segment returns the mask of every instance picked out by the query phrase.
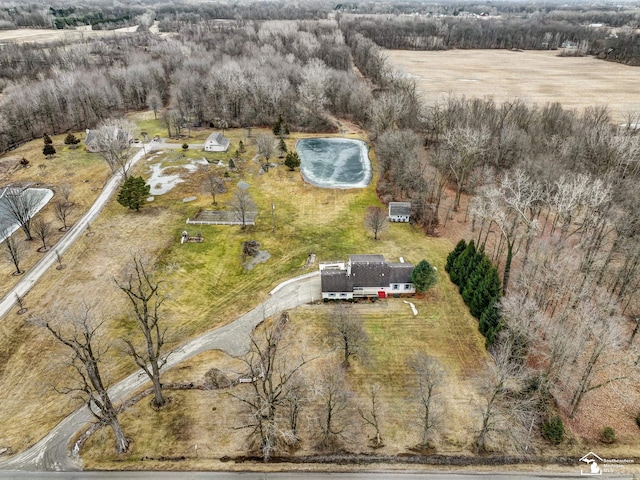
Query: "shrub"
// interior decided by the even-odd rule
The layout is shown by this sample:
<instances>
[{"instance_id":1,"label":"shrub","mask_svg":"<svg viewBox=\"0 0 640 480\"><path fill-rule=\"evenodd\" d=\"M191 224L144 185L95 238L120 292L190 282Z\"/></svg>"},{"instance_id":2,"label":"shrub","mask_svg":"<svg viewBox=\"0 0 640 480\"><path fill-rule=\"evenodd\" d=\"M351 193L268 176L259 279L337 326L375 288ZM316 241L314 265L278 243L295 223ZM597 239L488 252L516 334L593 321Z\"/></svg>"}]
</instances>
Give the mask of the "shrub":
<instances>
[{"instance_id":1,"label":"shrub","mask_svg":"<svg viewBox=\"0 0 640 480\"><path fill-rule=\"evenodd\" d=\"M602 429L601 434L601 438L604 443L614 443L616 440L616 435L615 431L613 427L607 426Z\"/></svg>"},{"instance_id":2,"label":"shrub","mask_svg":"<svg viewBox=\"0 0 640 480\"><path fill-rule=\"evenodd\" d=\"M543 437L552 443L556 445L560 444L564 439L564 427L562 419L558 416L552 416L543 423L541 429Z\"/></svg>"},{"instance_id":3,"label":"shrub","mask_svg":"<svg viewBox=\"0 0 640 480\"><path fill-rule=\"evenodd\" d=\"M182 145L182 149L185 151L188 150L189 146L187 143L183 143Z\"/></svg>"}]
</instances>

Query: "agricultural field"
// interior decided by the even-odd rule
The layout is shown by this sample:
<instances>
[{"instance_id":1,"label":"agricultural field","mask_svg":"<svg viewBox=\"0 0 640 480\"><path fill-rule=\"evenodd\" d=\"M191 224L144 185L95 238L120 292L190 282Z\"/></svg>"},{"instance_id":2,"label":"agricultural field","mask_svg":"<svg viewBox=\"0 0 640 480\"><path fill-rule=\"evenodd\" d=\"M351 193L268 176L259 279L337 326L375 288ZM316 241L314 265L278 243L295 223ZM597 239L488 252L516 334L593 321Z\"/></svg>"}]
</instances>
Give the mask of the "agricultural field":
<instances>
[{"instance_id":1,"label":"agricultural field","mask_svg":"<svg viewBox=\"0 0 640 480\"><path fill-rule=\"evenodd\" d=\"M558 101L564 108L582 111L587 107L607 106L613 121L622 124L640 113L640 86L637 67L608 62L591 57L560 57L558 51L463 50L429 51L385 50L386 56L392 65L416 79L418 87L427 104L445 101L448 95L483 98L491 97L498 103L516 99L522 100L526 103L542 105Z\"/></svg>"}]
</instances>

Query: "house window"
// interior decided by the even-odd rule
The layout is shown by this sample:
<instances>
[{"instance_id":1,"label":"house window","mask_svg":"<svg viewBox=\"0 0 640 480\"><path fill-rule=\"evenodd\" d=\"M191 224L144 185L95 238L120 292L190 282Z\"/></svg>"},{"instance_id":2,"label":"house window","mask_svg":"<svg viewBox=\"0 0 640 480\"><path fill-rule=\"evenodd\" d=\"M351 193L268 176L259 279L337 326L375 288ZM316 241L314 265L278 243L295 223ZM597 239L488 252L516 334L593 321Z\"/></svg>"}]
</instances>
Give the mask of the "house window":
<instances>
[{"instance_id":1,"label":"house window","mask_svg":"<svg viewBox=\"0 0 640 480\"><path fill-rule=\"evenodd\" d=\"M340 297L345 297L348 295L345 293L340 293Z\"/></svg>"},{"instance_id":2,"label":"house window","mask_svg":"<svg viewBox=\"0 0 640 480\"><path fill-rule=\"evenodd\" d=\"M411 285L409 284L405 284L405 290L411 290Z\"/></svg>"},{"instance_id":3,"label":"house window","mask_svg":"<svg viewBox=\"0 0 640 480\"><path fill-rule=\"evenodd\" d=\"M330 292L329 297L335 297L335 293L331 293Z\"/></svg>"},{"instance_id":4,"label":"house window","mask_svg":"<svg viewBox=\"0 0 640 480\"><path fill-rule=\"evenodd\" d=\"M395 284L393 286L393 290L397 290L399 289L399 285Z\"/></svg>"}]
</instances>

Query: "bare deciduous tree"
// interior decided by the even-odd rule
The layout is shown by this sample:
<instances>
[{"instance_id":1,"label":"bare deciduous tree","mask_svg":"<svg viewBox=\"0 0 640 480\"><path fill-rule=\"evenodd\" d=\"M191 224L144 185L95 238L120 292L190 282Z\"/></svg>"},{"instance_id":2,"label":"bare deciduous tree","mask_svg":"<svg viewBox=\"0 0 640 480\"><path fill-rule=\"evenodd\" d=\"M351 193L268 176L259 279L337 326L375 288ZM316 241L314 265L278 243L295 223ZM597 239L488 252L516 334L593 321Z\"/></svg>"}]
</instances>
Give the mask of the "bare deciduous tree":
<instances>
[{"instance_id":1,"label":"bare deciduous tree","mask_svg":"<svg viewBox=\"0 0 640 480\"><path fill-rule=\"evenodd\" d=\"M59 392L81 399L86 405L93 416L101 423L110 426L114 434L116 442L116 451L121 454L128 450L130 440L125 436L118 418L118 409L111 400L108 391L108 386L102 375L101 369L105 354L107 350L99 345L97 334L104 321L96 322L90 306L84 305L75 311L69 310L62 315L58 317L52 312L40 319L34 319L35 322L47 328L56 340L69 349L69 367L73 374L74 383L60 388Z\"/></svg>"},{"instance_id":2,"label":"bare deciduous tree","mask_svg":"<svg viewBox=\"0 0 640 480\"><path fill-rule=\"evenodd\" d=\"M125 118L119 119L112 119L104 121L95 131L95 144L97 149L100 154L106 161L113 173L120 171L124 179L128 179L129 162L131 143L134 137L135 125Z\"/></svg>"},{"instance_id":3,"label":"bare deciduous tree","mask_svg":"<svg viewBox=\"0 0 640 480\"><path fill-rule=\"evenodd\" d=\"M277 142L275 137L270 134L261 134L256 140L258 151L258 155L262 156L265 160L265 164L264 167L267 171L269 167L269 159L275 155Z\"/></svg>"},{"instance_id":4,"label":"bare deciduous tree","mask_svg":"<svg viewBox=\"0 0 640 480\"><path fill-rule=\"evenodd\" d=\"M204 179L202 188L209 194L212 196L212 204L215 205L217 204L216 199L216 195L222 193L226 193L225 181L214 173L209 173Z\"/></svg>"},{"instance_id":5,"label":"bare deciduous tree","mask_svg":"<svg viewBox=\"0 0 640 480\"><path fill-rule=\"evenodd\" d=\"M317 396L320 402L318 416L317 415L319 429L318 436L318 447L325 451L333 451L339 448L348 435L350 427L358 430L350 410L350 401L352 394L349 389L345 376L344 369L334 363L321 369L323 374L317 387Z\"/></svg>"},{"instance_id":6,"label":"bare deciduous tree","mask_svg":"<svg viewBox=\"0 0 640 480\"><path fill-rule=\"evenodd\" d=\"M246 394L233 392L229 394L243 403L249 420L241 428L248 428L252 448L256 447L260 449L264 461L268 462L275 451L283 446L297 443L297 423L304 396L302 384L298 377L302 368L311 360L301 357L294 361L288 354L289 346L284 338L284 334L289 318L288 313L284 312L278 318L264 324L262 335L252 334L250 351L243 360L248 369L248 376L252 382Z\"/></svg>"},{"instance_id":7,"label":"bare deciduous tree","mask_svg":"<svg viewBox=\"0 0 640 480\"><path fill-rule=\"evenodd\" d=\"M378 206L371 206L367 208L365 215L365 224L370 231L374 234L374 240L378 240L378 234L384 230L388 224L388 216L386 210Z\"/></svg>"},{"instance_id":8,"label":"bare deciduous tree","mask_svg":"<svg viewBox=\"0 0 640 480\"><path fill-rule=\"evenodd\" d=\"M54 212L57 218L63 225L60 231L66 231L69 229L68 220L71 213L74 207L71 203L64 201L58 200L54 205Z\"/></svg>"},{"instance_id":9,"label":"bare deciduous tree","mask_svg":"<svg viewBox=\"0 0 640 480\"><path fill-rule=\"evenodd\" d=\"M244 189L240 189L235 192L234 197L230 204L231 209L233 212L236 219L237 220L242 222L242 229L246 229L247 214L256 212L256 206L248 192Z\"/></svg>"},{"instance_id":10,"label":"bare deciduous tree","mask_svg":"<svg viewBox=\"0 0 640 480\"><path fill-rule=\"evenodd\" d=\"M374 429L374 435L371 439L372 446L375 448L379 448L383 446L383 439L381 433L382 408L381 403L381 388L379 384L374 384L369 386L367 393L368 399L370 403L365 409L358 407L359 414L363 421Z\"/></svg>"},{"instance_id":11,"label":"bare deciduous tree","mask_svg":"<svg viewBox=\"0 0 640 480\"><path fill-rule=\"evenodd\" d=\"M351 305L343 304L337 304L332 311L328 320L328 327L330 339L336 348L340 349L343 360L342 364L344 368L349 368L351 358L357 358L359 359L366 358L369 339L364 327L362 319Z\"/></svg>"},{"instance_id":12,"label":"bare deciduous tree","mask_svg":"<svg viewBox=\"0 0 640 480\"><path fill-rule=\"evenodd\" d=\"M42 242L42 246L37 250L43 252L49 250L49 247L46 242L51 234L51 224L41 217L38 217L33 223L33 231L36 237Z\"/></svg>"},{"instance_id":13,"label":"bare deciduous tree","mask_svg":"<svg viewBox=\"0 0 640 480\"><path fill-rule=\"evenodd\" d=\"M421 427L421 441L420 445L424 447L430 447L434 431L438 428L440 420L438 398L440 394L444 379L444 372L439 362L434 358L423 352L419 352L412 356L408 363L413 379L413 388L414 394L411 396L416 399L419 405L419 415Z\"/></svg>"},{"instance_id":14,"label":"bare deciduous tree","mask_svg":"<svg viewBox=\"0 0 640 480\"><path fill-rule=\"evenodd\" d=\"M166 329L162 324L160 312L163 303L166 297L161 293L161 281L156 280L148 265L148 261L139 256L133 255L129 266L131 270L121 279L115 279L115 283L120 290L125 293L130 301L135 321L144 338L142 346L134 344L131 339L123 339L127 352L150 379L153 385L154 393L154 406L159 407L164 405L166 401L163 394L160 371L167 361L168 354L163 353Z\"/></svg>"},{"instance_id":15,"label":"bare deciduous tree","mask_svg":"<svg viewBox=\"0 0 640 480\"><path fill-rule=\"evenodd\" d=\"M25 234L28 241L32 240L31 225L31 220L39 203L39 198L31 193L27 189L15 187L6 187L0 196L2 199L0 206L5 217L18 224Z\"/></svg>"},{"instance_id":16,"label":"bare deciduous tree","mask_svg":"<svg viewBox=\"0 0 640 480\"><path fill-rule=\"evenodd\" d=\"M526 370L522 364L513 361L511 356L512 346L505 341L498 341L494 346L492 355L494 360L488 363L489 374L484 378L481 387L483 402L480 409L481 419L481 425L477 432L475 439L475 447L480 452L488 451L491 440L498 441L502 440L504 448L525 449L528 438L528 431L535 414L533 407L534 400L525 393Z\"/></svg>"},{"instance_id":17,"label":"bare deciduous tree","mask_svg":"<svg viewBox=\"0 0 640 480\"><path fill-rule=\"evenodd\" d=\"M5 254L8 260L12 262L16 270L15 269L14 275L19 275L24 272L19 268L22 257L24 250L24 246L23 242L18 240L11 235L10 236L7 230L2 236L7 235L4 241L5 249Z\"/></svg>"},{"instance_id":18,"label":"bare deciduous tree","mask_svg":"<svg viewBox=\"0 0 640 480\"><path fill-rule=\"evenodd\" d=\"M460 206L460 202L462 191L467 187L469 178L473 170L480 161L486 149L490 136L488 130L484 129L475 129L468 127L447 130L444 136L445 148L449 154L448 159L449 168L456 185L456 193L453 206L454 210L458 210Z\"/></svg>"}]
</instances>

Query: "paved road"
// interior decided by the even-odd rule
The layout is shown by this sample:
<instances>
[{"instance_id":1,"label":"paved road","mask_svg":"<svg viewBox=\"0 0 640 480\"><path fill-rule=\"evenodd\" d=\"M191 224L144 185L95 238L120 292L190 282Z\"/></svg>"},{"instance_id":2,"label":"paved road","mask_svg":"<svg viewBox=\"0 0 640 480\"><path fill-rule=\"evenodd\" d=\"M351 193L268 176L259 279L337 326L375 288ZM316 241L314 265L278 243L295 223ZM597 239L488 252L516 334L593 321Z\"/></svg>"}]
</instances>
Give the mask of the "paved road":
<instances>
[{"instance_id":1,"label":"paved road","mask_svg":"<svg viewBox=\"0 0 640 480\"><path fill-rule=\"evenodd\" d=\"M311 472L303 472L190 472L119 472L45 473L34 473L14 472L7 474L0 472L0 479L27 479L40 480L49 479L72 480L76 479L101 480L131 479L158 480L274 480L297 480L303 478L307 480L450 480L556 480L571 478L580 478L579 471L575 474L532 474L516 472L497 473L493 472L480 473L464 472L445 473L441 472L418 473L382 472L346 473ZM631 478L631 475L609 475L601 478Z\"/></svg>"},{"instance_id":2,"label":"paved road","mask_svg":"<svg viewBox=\"0 0 640 480\"><path fill-rule=\"evenodd\" d=\"M286 282L279 288L275 289L267 300L252 310L231 323L208 332L172 352L164 369L170 368L204 351L218 349L233 355L241 355L249 350L250 343L249 336L253 329L265 318L310 302L321 297L319 271ZM74 435L82 430L93 418L86 407L78 410L67 417L40 441L27 450L0 464L0 470L25 471L78 471L82 469L79 457L74 453L69 453L69 442ZM140 369L116 384L109 391L112 398L116 401L124 400L133 392L149 381Z\"/></svg>"}]
</instances>

